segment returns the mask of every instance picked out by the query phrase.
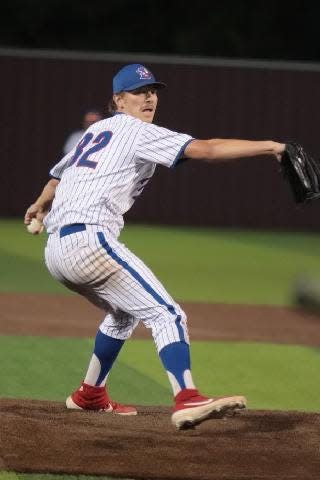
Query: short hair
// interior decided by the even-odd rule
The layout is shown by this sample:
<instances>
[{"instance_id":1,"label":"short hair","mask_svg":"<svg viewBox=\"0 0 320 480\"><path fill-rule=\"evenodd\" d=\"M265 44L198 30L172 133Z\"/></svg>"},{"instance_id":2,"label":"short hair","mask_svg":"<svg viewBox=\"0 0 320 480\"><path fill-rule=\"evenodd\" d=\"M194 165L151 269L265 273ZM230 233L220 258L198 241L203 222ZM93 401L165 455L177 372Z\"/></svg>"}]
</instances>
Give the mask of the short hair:
<instances>
[{"instance_id":1,"label":"short hair","mask_svg":"<svg viewBox=\"0 0 320 480\"><path fill-rule=\"evenodd\" d=\"M108 102L108 111L110 114L114 114L117 110L117 106L113 98L113 96Z\"/></svg>"},{"instance_id":2,"label":"short hair","mask_svg":"<svg viewBox=\"0 0 320 480\"><path fill-rule=\"evenodd\" d=\"M109 101L108 104L108 111L109 113L114 114L118 109L117 105L114 99L114 96L112 96ZM123 96L125 92L119 92L121 93L117 94L118 97L122 97Z\"/></svg>"}]
</instances>

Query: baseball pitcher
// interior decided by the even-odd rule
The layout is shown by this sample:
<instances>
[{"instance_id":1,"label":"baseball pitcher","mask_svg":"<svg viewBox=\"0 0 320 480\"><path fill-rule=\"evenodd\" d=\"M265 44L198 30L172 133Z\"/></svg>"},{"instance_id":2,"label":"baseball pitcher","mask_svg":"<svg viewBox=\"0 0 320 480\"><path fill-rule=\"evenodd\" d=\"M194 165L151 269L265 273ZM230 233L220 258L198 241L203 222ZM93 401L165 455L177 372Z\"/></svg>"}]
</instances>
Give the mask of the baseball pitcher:
<instances>
[{"instance_id":1,"label":"baseball pitcher","mask_svg":"<svg viewBox=\"0 0 320 480\"><path fill-rule=\"evenodd\" d=\"M179 429L191 427L214 415L227 413L246 407L246 398L240 395L207 398L199 392L193 382L190 365L189 342L186 315L147 266L117 239L123 226L123 216L131 207L153 175L158 164L173 168L183 159L204 160L213 164L217 162L269 154L271 158L280 158L286 145L272 141L256 141L229 139L216 139L202 140L152 124L157 109L158 92L167 85L157 81L152 73L142 64L128 64L113 77L113 97L109 103L110 117L97 122L88 128L75 148L51 169L51 177L39 197L27 210L24 219L26 226L35 218L44 223L48 236L45 252L45 262L52 276L67 287L85 297L106 313L96 335L94 349L83 383L66 400L66 408L84 410L100 410L122 415L135 415L138 411L132 406L122 405L110 400L106 387L108 375L121 348L140 321L151 331L154 342L172 388L174 400L172 422Z\"/></svg>"}]
</instances>

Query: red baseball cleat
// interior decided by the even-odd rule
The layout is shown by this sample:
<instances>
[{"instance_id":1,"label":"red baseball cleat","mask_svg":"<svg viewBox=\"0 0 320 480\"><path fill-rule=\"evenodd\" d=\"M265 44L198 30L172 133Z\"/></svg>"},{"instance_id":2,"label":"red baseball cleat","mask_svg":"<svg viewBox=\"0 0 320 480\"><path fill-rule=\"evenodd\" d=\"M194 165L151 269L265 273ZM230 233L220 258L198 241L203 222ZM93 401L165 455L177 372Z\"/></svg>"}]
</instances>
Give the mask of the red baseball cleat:
<instances>
[{"instance_id":1,"label":"red baseball cleat","mask_svg":"<svg viewBox=\"0 0 320 480\"><path fill-rule=\"evenodd\" d=\"M236 396L216 397L210 398L203 396L195 389L183 389L175 396L175 405L173 409L172 422L178 429L182 429L191 428L195 425L199 424L203 421L218 414L222 416L238 409L246 408L246 398L242 396Z\"/></svg>"},{"instance_id":2,"label":"red baseball cleat","mask_svg":"<svg viewBox=\"0 0 320 480\"><path fill-rule=\"evenodd\" d=\"M133 406L123 405L109 399L105 387L97 387L82 383L80 387L67 398L66 405L68 409L87 410L101 411L121 415L137 415L137 410Z\"/></svg>"}]
</instances>

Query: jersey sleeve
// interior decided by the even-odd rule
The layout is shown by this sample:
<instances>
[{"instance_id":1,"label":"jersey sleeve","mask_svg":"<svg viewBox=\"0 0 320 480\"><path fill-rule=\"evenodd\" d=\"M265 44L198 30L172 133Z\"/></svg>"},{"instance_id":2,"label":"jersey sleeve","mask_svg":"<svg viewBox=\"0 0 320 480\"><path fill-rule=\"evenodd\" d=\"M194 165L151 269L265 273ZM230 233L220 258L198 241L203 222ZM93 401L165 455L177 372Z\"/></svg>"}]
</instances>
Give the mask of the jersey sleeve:
<instances>
[{"instance_id":1,"label":"jersey sleeve","mask_svg":"<svg viewBox=\"0 0 320 480\"><path fill-rule=\"evenodd\" d=\"M141 132L137 145L136 154L139 159L143 161L158 164L169 167L174 167L178 160L183 156L185 148L189 142L191 142L194 138L187 134L180 133L161 127L151 124L145 124L145 125Z\"/></svg>"}]
</instances>

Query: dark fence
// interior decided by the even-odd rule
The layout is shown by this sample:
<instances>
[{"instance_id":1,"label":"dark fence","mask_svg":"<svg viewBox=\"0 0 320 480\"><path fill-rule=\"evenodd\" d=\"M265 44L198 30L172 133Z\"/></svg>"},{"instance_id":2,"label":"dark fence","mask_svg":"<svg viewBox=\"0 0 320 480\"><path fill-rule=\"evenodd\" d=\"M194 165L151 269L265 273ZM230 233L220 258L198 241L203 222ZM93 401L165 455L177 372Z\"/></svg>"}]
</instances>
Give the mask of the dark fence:
<instances>
[{"instance_id":1,"label":"dark fence","mask_svg":"<svg viewBox=\"0 0 320 480\"><path fill-rule=\"evenodd\" d=\"M62 146L68 133L79 126L83 110L90 106L104 107L111 95L111 80L114 73L123 63L138 62L145 63L158 78L168 83L169 88L162 92L156 122L171 129L189 133L198 138L235 138L287 140L296 140L316 154L320 151L319 133L320 119L320 69L317 65L295 66L287 64L229 61L206 61L138 56L76 56L72 58L64 54L2 51L0 55L2 110L0 134L2 157L2 177L0 193L0 216L21 216L47 180L49 168L60 159ZM297 208L279 173L279 166L275 160L260 157L239 160L226 164L209 165L203 162L187 162L173 170L159 168L154 178L126 218L133 221L169 224L302 230L320 230L320 202Z\"/></svg>"}]
</instances>

